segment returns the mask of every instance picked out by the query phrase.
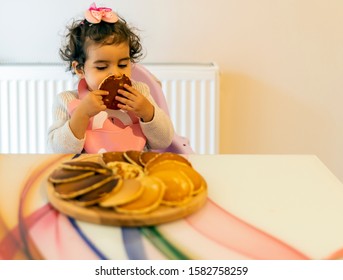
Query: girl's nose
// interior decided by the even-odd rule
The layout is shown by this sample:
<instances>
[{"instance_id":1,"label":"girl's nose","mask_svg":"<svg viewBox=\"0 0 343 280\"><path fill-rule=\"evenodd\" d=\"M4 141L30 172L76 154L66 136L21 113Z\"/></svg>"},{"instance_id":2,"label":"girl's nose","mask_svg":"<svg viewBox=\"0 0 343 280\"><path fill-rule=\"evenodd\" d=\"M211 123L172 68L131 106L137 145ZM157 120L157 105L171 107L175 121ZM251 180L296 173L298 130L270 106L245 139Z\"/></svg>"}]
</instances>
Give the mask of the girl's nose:
<instances>
[{"instance_id":1,"label":"girl's nose","mask_svg":"<svg viewBox=\"0 0 343 280\"><path fill-rule=\"evenodd\" d=\"M110 75L115 75L113 76L118 77L122 76L122 74L120 70L121 69L112 69L112 72L111 70Z\"/></svg>"}]
</instances>

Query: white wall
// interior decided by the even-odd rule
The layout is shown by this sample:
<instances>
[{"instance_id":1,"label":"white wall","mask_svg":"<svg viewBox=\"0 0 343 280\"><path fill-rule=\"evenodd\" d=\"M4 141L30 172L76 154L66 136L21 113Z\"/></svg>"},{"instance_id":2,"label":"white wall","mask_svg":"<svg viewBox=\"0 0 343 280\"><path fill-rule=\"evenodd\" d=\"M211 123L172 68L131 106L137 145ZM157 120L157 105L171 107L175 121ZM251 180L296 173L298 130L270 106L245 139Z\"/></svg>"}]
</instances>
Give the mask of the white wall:
<instances>
[{"instance_id":1,"label":"white wall","mask_svg":"<svg viewBox=\"0 0 343 280\"><path fill-rule=\"evenodd\" d=\"M216 61L221 69L221 121L220 130L221 136L220 153L304 153L315 154L343 181L343 112L342 108L343 68L343 17L343 0L211 0L115 0L97 2L115 8L128 22L140 28L144 46L148 52L144 62L193 62ZM88 7L91 1L77 0L56 0L52 1L34 0L20 0L8 1L0 0L0 62L59 62L58 51L60 40L59 34L63 33L65 24L75 15L82 15L82 11Z\"/></svg>"}]
</instances>

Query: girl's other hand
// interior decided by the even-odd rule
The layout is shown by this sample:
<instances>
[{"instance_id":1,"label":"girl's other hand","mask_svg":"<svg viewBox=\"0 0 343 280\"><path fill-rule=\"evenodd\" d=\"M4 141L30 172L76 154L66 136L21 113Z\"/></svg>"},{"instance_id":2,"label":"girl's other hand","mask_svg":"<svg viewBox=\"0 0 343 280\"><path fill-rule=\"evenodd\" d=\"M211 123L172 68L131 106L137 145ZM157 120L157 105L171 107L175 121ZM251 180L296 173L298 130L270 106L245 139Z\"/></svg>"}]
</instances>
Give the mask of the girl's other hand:
<instances>
[{"instance_id":1,"label":"girl's other hand","mask_svg":"<svg viewBox=\"0 0 343 280\"><path fill-rule=\"evenodd\" d=\"M144 122L148 122L152 120L154 115L154 108L153 106L147 98L137 90L131 86L125 84L124 87L127 90L118 90L118 93L125 97L117 96L114 98L118 101L122 103L121 105L119 102L118 107L121 109L133 112L137 117L141 118Z\"/></svg>"},{"instance_id":2,"label":"girl's other hand","mask_svg":"<svg viewBox=\"0 0 343 280\"><path fill-rule=\"evenodd\" d=\"M89 119L97 114L102 111L107 109L102 100L103 95L108 95L108 91L96 90L87 94L81 101L79 105L71 116L69 123L70 128L75 137L79 139L84 139L86 130L89 123Z\"/></svg>"}]
</instances>

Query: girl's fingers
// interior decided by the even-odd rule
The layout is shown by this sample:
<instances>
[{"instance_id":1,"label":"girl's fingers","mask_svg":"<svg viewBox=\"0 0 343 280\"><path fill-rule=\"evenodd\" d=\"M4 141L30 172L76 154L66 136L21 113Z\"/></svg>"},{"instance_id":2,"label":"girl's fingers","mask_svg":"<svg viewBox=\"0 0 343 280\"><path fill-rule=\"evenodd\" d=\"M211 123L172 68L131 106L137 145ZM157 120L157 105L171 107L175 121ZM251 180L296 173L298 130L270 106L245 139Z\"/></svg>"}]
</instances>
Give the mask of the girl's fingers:
<instances>
[{"instance_id":1,"label":"girl's fingers","mask_svg":"<svg viewBox=\"0 0 343 280\"><path fill-rule=\"evenodd\" d=\"M127 84L124 84L124 86L125 90L121 89L118 90L118 93L122 94L124 93L131 94L135 96L139 95L140 94L136 89L131 86Z\"/></svg>"},{"instance_id":2,"label":"girl's fingers","mask_svg":"<svg viewBox=\"0 0 343 280\"><path fill-rule=\"evenodd\" d=\"M92 91L91 93L97 96L100 96L107 95L110 93L108 91L100 90L94 90L96 91Z\"/></svg>"},{"instance_id":3,"label":"girl's fingers","mask_svg":"<svg viewBox=\"0 0 343 280\"><path fill-rule=\"evenodd\" d=\"M126 111L133 111L133 108L128 105L122 104L120 103L117 105L118 107L119 108Z\"/></svg>"},{"instance_id":4,"label":"girl's fingers","mask_svg":"<svg viewBox=\"0 0 343 280\"><path fill-rule=\"evenodd\" d=\"M135 91L135 89L131 86L127 84L124 84L124 88L131 92Z\"/></svg>"},{"instance_id":5,"label":"girl's fingers","mask_svg":"<svg viewBox=\"0 0 343 280\"><path fill-rule=\"evenodd\" d=\"M116 95L115 99L123 104L130 106L132 106L134 103L135 102L125 97L117 96Z\"/></svg>"},{"instance_id":6,"label":"girl's fingers","mask_svg":"<svg viewBox=\"0 0 343 280\"><path fill-rule=\"evenodd\" d=\"M119 94L127 98L131 97L132 95L133 94L129 92L124 90L119 89L118 91L118 95ZM119 97L121 97L117 95L116 98Z\"/></svg>"}]
</instances>

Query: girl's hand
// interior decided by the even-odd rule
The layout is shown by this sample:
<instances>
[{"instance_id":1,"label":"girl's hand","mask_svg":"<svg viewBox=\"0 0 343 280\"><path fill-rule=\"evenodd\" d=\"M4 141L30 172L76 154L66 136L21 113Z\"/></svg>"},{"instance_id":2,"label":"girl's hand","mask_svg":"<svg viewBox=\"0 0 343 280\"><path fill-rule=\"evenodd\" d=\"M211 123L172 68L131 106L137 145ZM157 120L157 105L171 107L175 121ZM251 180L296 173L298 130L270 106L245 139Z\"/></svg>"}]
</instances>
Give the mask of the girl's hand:
<instances>
[{"instance_id":1,"label":"girl's hand","mask_svg":"<svg viewBox=\"0 0 343 280\"><path fill-rule=\"evenodd\" d=\"M148 122L152 120L154 115L154 108L153 106L147 98L134 88L133 87L126 84L125 83L124 88L127 90L118 90L118 94L119 92L123 97L116 95L115 99L124 104L118 104L119 108L124 110L131 111L138 117L142 119L144 122Z\"/></svg>"},{"instance_id":2,"label":"girl's hand","mask_svg":"<svg viewBox=\"0 0 343 280\"><path fill-rule=\"evenodd\" d=\"M107 91L99 90L95 90L90 92L82 99L82 100L78 108L80 111L80 113L84 113L83 114L88 116L89 118L94 116L100 112L106 110L106 106L104 104L102 97L109 94Z\"/></svg>"},{"instance_id":3,"label":"girl's hand","mask_svg":"<svg viewBox=\"0 0 343 280\"><path fill-rule=\"evenodd\" d=\"M96 90L87 94L81 101L79 105L71 116L69 123L70 128L76 138L80 139L84 139L86 130L89 122L89 119L100 112L107 109L102 100L102 95L108 95L108 91Z\"/></svg>"}]
</instances>

